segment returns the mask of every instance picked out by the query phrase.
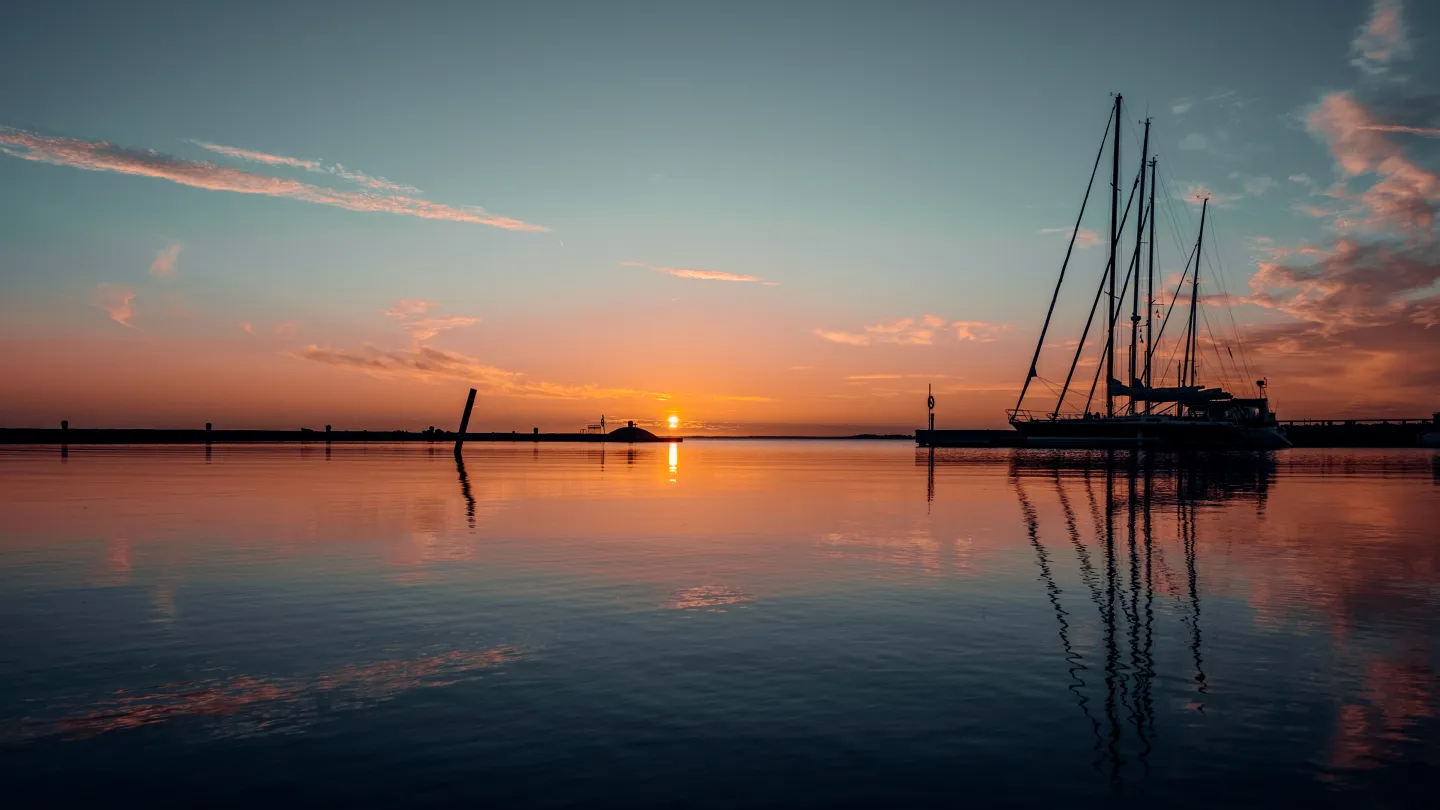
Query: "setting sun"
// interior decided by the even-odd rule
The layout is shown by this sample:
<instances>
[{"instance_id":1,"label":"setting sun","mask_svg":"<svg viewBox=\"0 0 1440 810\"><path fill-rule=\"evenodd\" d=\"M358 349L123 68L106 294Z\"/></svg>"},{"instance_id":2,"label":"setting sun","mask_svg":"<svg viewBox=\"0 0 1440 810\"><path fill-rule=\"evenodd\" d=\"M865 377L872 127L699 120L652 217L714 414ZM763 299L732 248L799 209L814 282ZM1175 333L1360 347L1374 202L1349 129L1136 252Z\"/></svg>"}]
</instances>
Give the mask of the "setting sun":
<instances>
[{"instance_id":1,"label":"setting sun","mask_svg":"<svg viewBox=\"0 0 1440 810\"><path fill-rule=\"evenodd\" d=\"M669 428L674 429L678 427L679 420L677 415L670 415L668 418L668 422Z\"/></svg>"}]
</instances>

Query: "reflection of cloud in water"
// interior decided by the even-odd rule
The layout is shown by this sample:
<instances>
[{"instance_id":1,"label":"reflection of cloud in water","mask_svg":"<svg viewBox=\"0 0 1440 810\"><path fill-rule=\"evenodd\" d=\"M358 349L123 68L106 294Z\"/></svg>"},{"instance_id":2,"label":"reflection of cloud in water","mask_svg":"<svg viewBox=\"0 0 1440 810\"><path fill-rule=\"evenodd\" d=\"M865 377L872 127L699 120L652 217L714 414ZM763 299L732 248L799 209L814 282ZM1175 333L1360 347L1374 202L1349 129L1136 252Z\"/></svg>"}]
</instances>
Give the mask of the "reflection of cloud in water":
<instances>
[{"instance_id":1,"label":"reflection of cloud in water","mask_svg":"<svg viewBox=\"0 0 1440 810\"><path fill-rule=\"evenodd\" d=\"M1366 669L1365 689L1359 696L1347 699L1341 706L1335 739L1332 744L1329 766L1338 771L1375 768L1403 759L1402 746L1424 742L1418 728L1425 719L1434 717L1440 704L1434 693L1435 674L1419 655L1414 660L1396 661L1380 659L1370 661Z\"/></svg>"},{"instance_id":2,"label":"reflection of cloud in water","mask_svg":"<svg viewBox=\"0 0 1440 810\"><path fill-rule=\"evenodd\" d=\"M820 537L819 544L828 556L860 560L908 568L917 568L928 576L942 575L948 568L953 575L966 576L972 568L972 538L960 537L948 541L936 538L929 528L918 526L905 533L831 532Z\"/></svg>"},{"instance_id":3,"label":"reflection of cloud in water","mask_svg":"<svg viewBox=\"0 0 1440 810\"><path fill-rule=\"evenodd\" d=\"M680 590L666 606L673 609L715 609L752 600L753 595L716 585L704 585Z\"/></svg>"},{"instance_id":4,"label":"reflection of cloud in water","mask_svg":"<svg viewBox=\"0 0 1440 810\"><path fill-rule=\"evenodd\" d=\"M388 660L347 666L319 674L310 680L241 676L184 683L167 684L147 693L133 694L121 689L113 699L81 713L56 720L23 719L0 737L5 742L26 742L53 736L80 739L191 718L225 718L220 727L212 731L216 737L243 736L293 729L315 721L321 713L369 707L415 689L445 686L457 682L462 675L517 659L519 652L513 648L499 647L477 652L456 651L415 659Z\"/></svg>"}]
</instances>

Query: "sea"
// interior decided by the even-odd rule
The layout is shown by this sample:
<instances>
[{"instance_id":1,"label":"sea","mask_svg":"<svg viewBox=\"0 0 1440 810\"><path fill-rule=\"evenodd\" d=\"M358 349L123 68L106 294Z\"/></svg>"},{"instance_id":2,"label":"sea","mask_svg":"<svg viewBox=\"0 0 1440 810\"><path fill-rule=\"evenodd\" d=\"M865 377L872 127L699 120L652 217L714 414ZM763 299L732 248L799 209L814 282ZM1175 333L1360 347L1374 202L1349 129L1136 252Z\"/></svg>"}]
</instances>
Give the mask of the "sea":
<instances>
[{"instance_id":1,"label":"sea","mask_svg":"<svg viewBox=\"0 0 1440 810\"><path fill-rule=\"evenodd\" d=\"M1440 775L1440 461L1436 450L1314 450L1182 456L1121 451L923 450L906 441L689 441L678 444L469 444L458 461L447 446L334 444L0 448L0 772L7 807L1087 807L1431 807Z\"/></svg>"}]
</instances>

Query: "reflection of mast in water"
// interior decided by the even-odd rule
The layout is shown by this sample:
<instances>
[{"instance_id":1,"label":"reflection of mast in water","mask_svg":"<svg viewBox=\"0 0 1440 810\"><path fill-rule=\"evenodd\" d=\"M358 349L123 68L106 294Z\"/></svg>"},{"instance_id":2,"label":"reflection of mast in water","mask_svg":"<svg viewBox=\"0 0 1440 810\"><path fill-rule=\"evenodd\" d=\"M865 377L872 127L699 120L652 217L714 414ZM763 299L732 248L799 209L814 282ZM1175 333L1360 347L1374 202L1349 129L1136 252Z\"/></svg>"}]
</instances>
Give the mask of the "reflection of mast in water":
<instances>
[{"instance_id":1,"label":"reflection of mast in water","mask_svg":"<svg viewBox=\"0 0 1440 810\"><path fill-rule=\"evenodd\" d=\"M1190 645L1194 662L1195 674L1194 679L1197 684L1197 691L1203 698L1196 708L1198 712L1204 713L1203 695L1208 694L1206 679L1204 672L1201 648L1200 609L1197 580L1196 539L1196 502L1183 491L1178 496L1179 523L1185 553L1191 614L1189 622L1192 637Z\"/></svg>"},{"instance_id":2,"label":"reflection of mast in water","mask_svg":"<svg viewBox=\"0 0 1440 810\"><path fill-rule=\"evenodd\" d=\"M927 515L928 513L928 504L933 502L935 493L935 483L934 479L935 473L935 449L932 445L928 451L927 499Z\"/></svg>"},{"instance_id":3,"label":"reflection of mast in water","mask_svg":"<svg viewBox=\"0 0 1440 810\"><path fill-rule=\"evenodd\" d=\"M1071 683L1068 688L1076 697L1079 708L1092 725L1097 747L1101 743L1099 722L1089 713L1088 700L1082 690L1086 684L1078 673L1086 668L1082 656L1075 652L1069 637L1069 624L1065 617L1069 615L1063 608L1060 602L1061 590L1055 582L1051 568L1048 553L1039 539L1037 513L1025 493L1019 475L1012 477L1025 519L1029 541L1035 551L1040 574L1059 626L1058 633L1069 669Z\"/></svg>"},{"instance_id":4,"label":"reflection of mast in water","mask_svg":"<svg viewBox=\"0 0 1440 810\"><path fill-rule=\"evenodd\" d=\"M1114 462L1113 451L1106 451L1104 510L1105 575L1106 579L1104 618L1106 658L1105 678L1106 690L1106 715L1109 729L1108 744L1111 784L1118 792L1123 764L1119 746L1121 734L1117 702L1121 685L1118 678L1119 659L1115 618L1116 580L1117 574L1114 541Z\"/></svg>"},{"instance_id":5,"label":"reflection of mast in water","mask_svg":"<svg viewBox=\"0 0 1440 810\"><path fill-rule=\"evenodd\" d=\"M455 459L462 495L466 502L466 510L468 526L472 530L476 528L475 515L475 502L462 458L460 454L456 452Z\"/></svg>"}]
</instances>

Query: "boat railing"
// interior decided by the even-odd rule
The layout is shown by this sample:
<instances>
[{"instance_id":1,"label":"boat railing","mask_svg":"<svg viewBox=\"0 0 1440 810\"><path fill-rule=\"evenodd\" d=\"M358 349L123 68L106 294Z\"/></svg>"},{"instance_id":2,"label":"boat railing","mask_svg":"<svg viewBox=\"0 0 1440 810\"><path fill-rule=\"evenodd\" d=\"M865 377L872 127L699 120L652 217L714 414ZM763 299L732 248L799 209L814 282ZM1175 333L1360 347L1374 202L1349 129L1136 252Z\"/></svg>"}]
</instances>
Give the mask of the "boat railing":
<instances>
[{"instance_id":1,"label":"boat railing","mask_svg":"<svg viewBox=\"0 0 1440 810\"><path fill-rule=\"evenodd\" d=\"M1080 412L1055 412L1045 411L1037 412L1025 409L1007 409L1006 413L1009 421L1014 422L1064 421L1096 418L1099 416Z\"/></svg>"}]
</instances>

